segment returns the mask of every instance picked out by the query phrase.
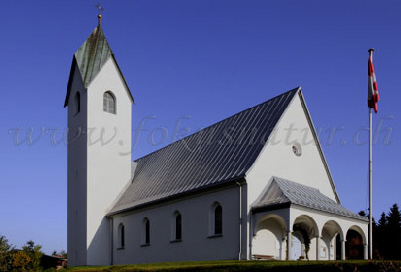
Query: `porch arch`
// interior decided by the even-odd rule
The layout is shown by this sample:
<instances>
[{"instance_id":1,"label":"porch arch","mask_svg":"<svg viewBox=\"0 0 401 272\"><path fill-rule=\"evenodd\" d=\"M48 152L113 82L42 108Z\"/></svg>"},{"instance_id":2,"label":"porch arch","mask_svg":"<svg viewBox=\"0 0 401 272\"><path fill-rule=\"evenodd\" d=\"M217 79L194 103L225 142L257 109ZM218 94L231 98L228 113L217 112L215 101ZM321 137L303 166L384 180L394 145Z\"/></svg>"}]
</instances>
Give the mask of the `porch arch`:
<instances>
[{"instance_id":1,"label":"porch arch","mask_svg":"<svg viewBox=\"0 0 401 272\"><path fill-rule=\"evenodd\" d=\"M252 252L254 258L262 257L265 258L272 258L281 260L285 260L285 242L287 230L286 224L284 219L280 216L272 214L274 215L269 215L263 218L256 224L252 243L253 247Z\"/></svg>"},{"instance_id":2,"label":"porch arch","mask_svg":"<svg viewBox=\"0 0 401 272\"><path fill-rule=\"evenodd\" d=\"M299 256L303 258L309 259L310 255L313 259L314 257L309 254L309 251L313 251L312 248L313 243L317 248L317 241L319 238L319 229L316 222L312 217L305 215L301 215L296 218L292 226L293 234L299 237L302 243L301 248L301 252L296 253L292 252L295 250L299 250L299 248L292 248L292 241L290 241L291 246L289 252L291 252L291 256ZM311 241L314 240L314 242Z\"/></svg>"},{"instance_id":3,"label":"porch arch","mask_svg":"<svg viewBox=\"0 0 401 272\"><path fill-rule=\"evenodd\" d=\"M334 220L328 220L323 226L321 234L321 238L324 246L327 251L327 257L321 257L328 260L338 260L342 259L344 249L342 245L344 242L344 235L343 231L338 222Z\"/></svg>"},{"instance_id":4,"label":"porch arch","mask_svg":"<svg viewBox=\"0 0 401 272\"><path fill-rule=\"evenodd\" d=\"M307 215L301 215L296 218L293 224L293 230L297 229L298 228L304 229L311 238L315 237L319 235L319 229L315 220L311 217Z\"/></svg>"},{"instance_id":5,"label":"porch arch","mask_svg":"<svg viewBox=\"0 0 401 272\"><path fill-rule=\"evenodd\" d=\"M347 230L346 237L345 250L346 250L345 254L347 259L366 259L367 257L367 245L365 233L363 231L359 226L355 225L353 225Z\"/></svg>"}]
</instances>

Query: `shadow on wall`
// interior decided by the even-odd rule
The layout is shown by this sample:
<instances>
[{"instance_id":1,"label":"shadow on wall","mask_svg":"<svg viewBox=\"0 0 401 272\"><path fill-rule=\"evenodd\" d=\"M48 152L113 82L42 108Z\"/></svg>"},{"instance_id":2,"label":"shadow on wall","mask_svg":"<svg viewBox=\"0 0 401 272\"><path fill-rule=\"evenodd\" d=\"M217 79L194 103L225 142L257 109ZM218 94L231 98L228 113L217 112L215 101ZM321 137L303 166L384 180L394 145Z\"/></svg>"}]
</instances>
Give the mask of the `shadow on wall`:
<instances>
[{"instance_id":1,"label":"shadow on wall","mask_svg":"<svg viewBox=\"0 0 401 272\"><path fill-rule=\"evenodd\" d=\"M111 265L111 239L110 235L111 231L111 220L105 217L101 220L101 223L94 236L88 248L87 255L87 265Z\"/></svg>"}]
</instances>

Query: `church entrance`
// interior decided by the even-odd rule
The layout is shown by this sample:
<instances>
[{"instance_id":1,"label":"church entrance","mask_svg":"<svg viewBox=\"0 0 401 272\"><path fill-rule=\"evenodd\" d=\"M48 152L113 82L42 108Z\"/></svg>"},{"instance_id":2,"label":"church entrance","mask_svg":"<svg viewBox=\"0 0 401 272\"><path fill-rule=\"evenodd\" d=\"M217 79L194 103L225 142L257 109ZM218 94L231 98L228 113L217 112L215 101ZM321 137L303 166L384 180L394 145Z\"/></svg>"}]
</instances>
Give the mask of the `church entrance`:
<instances>
[{"instance_id":1,"label":"church entrance","mask_svg":"<svg viewBox=\"0 0 401 272\"><path fill-rule=\"evenodd\" d=\"M315 259L314 256L309 256L308 252L311 247L311 243L312 237L318 237L318 229L316 223L312 217L305 215L301 216L297 217L293 225L293 241L297 241L296 239L301 242L301 249L299 249L299 246L293 242L293 247L298 247L297 251L292 250L292 259L295 260L299 259L302 255L305 259L309 260L309 258ZM295 253L298 256L294 256Z\"/></svg>"},{"instance_id":2,"label":"church entrance","mask_svg":"<svg viewBox=\"0 0 401 272\"><path fill-rule=\"evenodd\" d=\"M291 259L294 260L299 260L302 255L302 245L301 238L299 234L300 233L293 233L292 240L292 252Z\"/></svg>"}]
</instances>

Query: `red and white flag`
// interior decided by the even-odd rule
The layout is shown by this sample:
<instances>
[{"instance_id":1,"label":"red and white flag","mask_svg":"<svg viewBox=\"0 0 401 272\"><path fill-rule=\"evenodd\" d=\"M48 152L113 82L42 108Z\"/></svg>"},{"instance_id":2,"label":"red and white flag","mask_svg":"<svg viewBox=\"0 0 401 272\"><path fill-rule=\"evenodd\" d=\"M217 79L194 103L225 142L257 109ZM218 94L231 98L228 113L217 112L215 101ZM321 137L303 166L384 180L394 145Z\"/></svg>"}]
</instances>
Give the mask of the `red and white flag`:
<instances>
[{"instance_id":1,"label":"red and white flag","mask_svg":"<svg viewBox=\"0 0 401 272\"><path fill-rule=\"evenodd\" d=\"M372 60L372 55L373 49L370 49L369 51L368 72L368 107L374 109L375 113L377 113L377 102L380 100L378 90L375 74L375 73Z\"/></svg>"}]
</instances>

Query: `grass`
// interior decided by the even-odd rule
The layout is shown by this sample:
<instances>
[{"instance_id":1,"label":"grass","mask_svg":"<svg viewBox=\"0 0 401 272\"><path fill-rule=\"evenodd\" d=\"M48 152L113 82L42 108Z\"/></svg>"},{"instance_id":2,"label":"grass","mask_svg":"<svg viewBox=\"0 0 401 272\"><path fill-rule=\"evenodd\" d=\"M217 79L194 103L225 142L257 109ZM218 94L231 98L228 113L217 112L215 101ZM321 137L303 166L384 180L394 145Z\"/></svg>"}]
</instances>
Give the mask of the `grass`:
<instances>
[{"instance_id":1,"label":"grass","mask_svg":"<svg viewBox=\"0 0 401 272\"><path fill-rule=\"evenodd\" d=\"M303 272L338 271L358 271L362 272L389 271L401 271L401 261L394 262L372 261L204 261L202 262L181 262L159 263L148 264L126 265L102 266L96 266L74 267L62 270L66 272L69 271L89 272L98 271L110 271L117 272L121 271L150 272L183 271L181 272L205 271L228 272L256 271L270 271L274 272L289 271Z\"/></svg>"}]
</instances>

